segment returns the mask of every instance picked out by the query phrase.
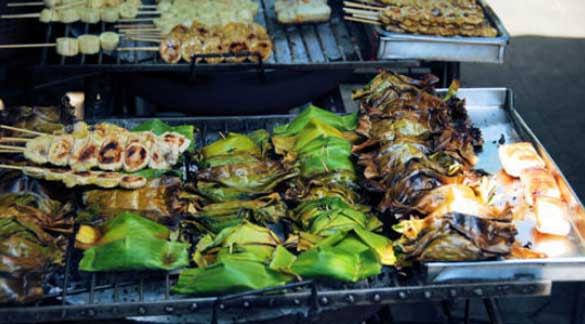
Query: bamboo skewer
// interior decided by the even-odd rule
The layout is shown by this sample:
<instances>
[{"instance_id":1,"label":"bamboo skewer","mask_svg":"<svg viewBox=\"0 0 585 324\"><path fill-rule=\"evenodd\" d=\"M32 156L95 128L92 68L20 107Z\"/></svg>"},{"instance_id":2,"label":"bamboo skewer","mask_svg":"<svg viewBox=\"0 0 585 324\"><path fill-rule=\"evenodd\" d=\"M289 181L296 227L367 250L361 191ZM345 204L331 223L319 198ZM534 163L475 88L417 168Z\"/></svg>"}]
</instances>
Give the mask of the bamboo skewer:
<instances>
[{"instance_id":1,"label":"bamboo skewer","mask_svg":"<svg viewBox=\"0 0 585 324\"><path fill-rule=\"evenodd\" d=\"M20 146L1 145L0 145L0 149L3 149L15 151L21 151L19 152L25 151L25 148Z\"/></svg>"},{"instance_id":2,"label":"bamboo skewer","mask_svg":"<svg viewBox=\"0 0 585 324\"><path fill-rule=\"evenodd\" d=\"M123 48L118 48L117 51L159 51L159 47L121 47Z\"/></svg>"},{"instance_id":3,"label":"bamboo skewer","mask_svg":"<svg viewBox=\"0 0 585 324\"><path fill-rule=\"evenodd\" d=\"M20 128L4 125L0 125L1 130L2 129L5 129L17 132L26 133L36 135L38 136L47 135L47 134L30 130L26 129Z\"/></svg>"},{"instance_id":4,"label":"bamboo skewer","mask_svg":"<svg viewBox=\"0 0 585 324\"><path fill-rule=\"evenodd\" d=\"M380 10L384 10L384 7L373 6L371 5L366 5L358 3L356 3L348 1L345 1L343 2L345 6L350 7L364 9L380 11Z\"/></svg>"},{"instance_id":5,"label":"bamboo skewer","mask_svg":"<svg viewBox=\"0 0 585 324\"><path fill-rule=\"evenodd\" d=\"M6 169L23 170L27 168L28 167L22 166L16 166L12 165L0 164L0 168Z\"/></svg>"},{"instance_id":6,"label":"bamboo skewer","mask_svg":"<svg viewBox=\"0 0 585 324\"><path fill-rule=\"evenodd\" d=\"M40 13L27 13L23 14L10 14L0 15L0 19L12 19L31 18L40 18Z\"/></svg>"},{"instance_id":7,"label":"bamboo skewer","mask_svg":"<svg viewBox=\"0 0 585 324\"><path fill-rule=\"evenodd\" d=\"M31 138L25 138L7 137L0 137L0 142L11 143L20 143L24 142L25 143L31 140Z\"/></svg>"},{"instance_id":8,"label":"bamboo skewer","mask_svg":"<svg viewBox=\"0 0 585 324\"><path fill-rule=\"evenodd\" d=\"M157 26L153 24L118 24L113 26L115 27L113 28L121 29L119 28L128 29L133 29L150 28L154 28Z\"/></svg>"},{"instance_id":9,"label":"bamboo skewer","mask_svg":"<svg viewBox=\"0 0 585 324\"><path fill-rule=\"evenodd\" d=\"M119 19L118 22L141 22L154 21L155 18L129 18L125 19Z\"/></svg>"},{"instance_id":10,"label":"bamboo skewer","mask_svg":"<svg viewBox=\"0 0 585 324\"><path fill-rule=\"evenodd\" d=\"M133 33L148 32L159 32L162 31L158 28L147 28L139 29L135 28L127 29L121 28L123 29L118 29L119 32Z\"/></svg>"},{"instance_id":11,"label":"bamboo skewer","mask_svg":"<svg viewBox=\"0 0 585 324\"><path fill-rule=\"evenodd\" d=\"M22 7L39 6L43 6L45 5L44 2L15 2L13 3L8 3L7 2L6 7Z\"/></svg>"},{"instance_id":12,"label":"bamboo skewer","mask_svg":"<svg viewBox=\"0 0 585 324\"><path fill-rule=\"evenodd\" d=\"M134 37L127 37L128 40L135 41L147 42L160 43L161 39L152 38Z\"/></svg>"},{"instance_id":13,"label":"bamboo skewer","mask_svg":"<svg viewBox=\"0 0 585 324\"><path fill-rule=\"evenodd\" d=\"M0 154L12 154L17 153L19 154L23 152L19 150L14 150L0 149Z\"/></svg>"},{"instance_id":14,"label":"bamboo skewer","mask_svg":"<svg viewBox=\"0 0 585 324\"><path fill-rule=\"evenodd\" d=\"M50 47L54 47L57 45L54 43L32 43L30 44L4 44L0 45L0 49L9 49L28 48L35 48Z\"/></svg>"},{"instance_id":15,"label":"bamboo skewer","mask_svg":"<svg viewBox=\"0 0 585 324\"><path fill-rule=\"evenodd\" d=\"M159 15L162 13L159 11L140 11L136 14L139 15Z\"/></svg>"},{"instance_id":16,"label":"bamboo skewer","mask_svg":"<svg viewBox=\"0 0 585 324\"><path fill-rule=\"evenodd\" d=\"M373 17L377 19L378 15L378 12L371 11L365 10L355 9L347 8L343 8L343 11L349 13L353 14L357 16L369 16Z\"/></svg>"},{"instance_id":17,"label":"bamboo skewer","mask_svg":"<svg viewBox=\"0 0 585 324\"><path fill-rule=\"evenodd\" d=\"M375 25L380 25L382 24L378 21L366 19L354 17L352 16L344 16L344 19L350 21L358 22Z\"/></svg>"}]
</instances>

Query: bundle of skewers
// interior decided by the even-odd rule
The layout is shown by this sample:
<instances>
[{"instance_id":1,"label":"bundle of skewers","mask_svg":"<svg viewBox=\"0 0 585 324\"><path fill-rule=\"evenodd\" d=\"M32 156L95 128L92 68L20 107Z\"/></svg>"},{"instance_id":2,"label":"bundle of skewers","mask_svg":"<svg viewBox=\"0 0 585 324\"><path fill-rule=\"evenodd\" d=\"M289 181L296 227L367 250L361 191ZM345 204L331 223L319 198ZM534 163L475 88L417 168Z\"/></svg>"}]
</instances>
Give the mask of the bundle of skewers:
<instances>
[{"instance_id":1,"label":"bundle of skewers","mask_svg":"<svg viewBox=\"0 0 585 324\"><path fill-rule=\"evenodd\" d=\"M416 34L444 36L489 37L497 36L497 29L491 26L485 15L482 7L474 0L438 0L434 1L414 0L385 0L378 2L366 1L368 4L344 1L344 12L348 14L345 19L351 21L380 26L390 32Z\"/></svg>"},{"instance_id":2,"label":"bundle of skewers","mask_svg":"<svg viewBox=\"0 0 585 324\"><path fill-rule=\"evenodd\" d=\"M32 137L0 137L0 143L8 143L12 145L0 144L0 153L21 154L29 161L39 165L49 164L59 167L69 167L69 169L54 169L31 166L0 165L1 168L19 169L33 177L53 181L62 181L69 187L80 185L95 185L106 188L120 186L124 188L138 188L146 185L146 177L130 174L147 168L158 170L168 170L178 163L180 156L191 146L191 140L176 132L166 132L158 136L149 131L131 132L121 127L104 123L89 127L85 122L78 122L71 133L48 134L2 125L0 128L25 134ZM102 171L90 171L97 168Z\"/></svg>"}]
</instances>

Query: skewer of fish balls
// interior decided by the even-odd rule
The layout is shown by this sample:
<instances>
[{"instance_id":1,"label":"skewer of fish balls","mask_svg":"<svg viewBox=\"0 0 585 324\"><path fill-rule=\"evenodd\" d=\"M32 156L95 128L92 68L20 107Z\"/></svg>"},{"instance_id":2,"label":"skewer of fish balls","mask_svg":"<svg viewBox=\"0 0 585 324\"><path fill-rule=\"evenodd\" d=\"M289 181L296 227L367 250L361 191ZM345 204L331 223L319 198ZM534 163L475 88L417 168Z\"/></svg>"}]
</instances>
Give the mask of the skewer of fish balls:
<instances>
[{"instance_id":1,"label":"skewer of fish balls","mask_svg":"<svg viewBox=\"0 0 585 324\"><path fill-rule=\"evenodd\" d=\"M106 52L113 52L118 46L121 37L116 33L112 32L102 32L99 36L90 34L82 35L77 38L67 37L60 37L56 39L56 43L15 44L0 45L0 49L23 48L56 47L56 50L59 55L67 57L72 57L80 54L85 55L94 55L99 53L100 49Z\"/></svg>"}]
</instances>

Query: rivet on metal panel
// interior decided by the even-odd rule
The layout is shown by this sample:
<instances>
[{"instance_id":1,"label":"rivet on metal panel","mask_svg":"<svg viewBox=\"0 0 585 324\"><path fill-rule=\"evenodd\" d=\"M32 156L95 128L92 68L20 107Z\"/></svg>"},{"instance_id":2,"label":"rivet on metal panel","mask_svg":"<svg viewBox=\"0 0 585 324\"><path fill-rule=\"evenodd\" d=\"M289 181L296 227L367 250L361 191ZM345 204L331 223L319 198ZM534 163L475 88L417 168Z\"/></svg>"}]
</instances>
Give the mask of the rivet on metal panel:
<instances>
[{"instance_id":1,"label":"rivet on metal panel","mask_svg":"<svg viewBox=\"0 0 585 324\"><path fill-rule=\"evenodd\" d=\"M146 309L143 307L139 307L138 310L139 314L143 315L146 314Z\"/></svg>"},{"instance_id":2,"label":"rivet on metal panel","mask_svg":"<svg viewBox=\"0 0 585 324\"><path fill-rule=\"evenodd\" d=\"M320 300L321 304L326 305L329 303L328 298L326 297L322 297Z\"/></svg>"},{"instance_id":3,"label":"rivet on metal panel","mask_svg":"<svg viewBox=\"0 0 585 324\"><path fill-rule=\"evenodd\" d=\"M94 317L96 315L96 311L93 309L89 309L87 313L89 317Z\"/></svg>"},{"instance_id":4,"label":"rivet on metal panel","mask_svg":"<svg viewBox=\"0 0 585 324\"><path fill-rule=\"evenodd\" d=\"M375 302L379 302L381 301L381 297L380 294L374 294L373 299Z\"/></svg>"},{"instance_id":5,"label":"rivet on metal panel","mask_svg":"<svg viewBox=\"0 0 585 324\"><path fill-rule=\"evenodd\" d=\"M432 292L430 291L425 291L424 293L424 297L428 299L430 299L432 296Z\"/></svg>"},{"instance_id":6,"label":"rivet on metal panel","mask_svg":"<svg viewBox=\"0 0 585 324\"><path fill-rule=\"evenodd\" d=\"M473 293L478 296L482 296L483 294L483 290L479 288L476 289L475 290L474 288Z\"/></svg>"},{"instance_id":7,"label":"rivet on metal panel","mask_svg":"<svg viewBox=\"0 0 585 324\"><path fill-rule=\"evenodd\" d=\"M293 300L293 302L295 305L299 305L300 304L300 300L296 298Z\"/></svg>"},{"instance_id":8,"label":"rivet on metal panel","mask_svg":"<svg viewBox=\"0 0 585 324\"><path fill-rule=\"evenodd\" d=\"M533 292L537 290L537 288L533 285L528 285L524 287L523 286L522 291L523 293L528 294Z\"/></svg>"},{"instance_id":9,"label":"rivet on metal panel","mask_svg":"<svg viewBox=\"0 0 585 324\"><path fill-rule=\"evenodd\" d=\"M350 303L354 303L355 299L353 295L348 295L347 297L347 301Z\"/></svg>"},{"instance_id":10,"label":"rivet on metal panel","mask_svg":"<svg viewBox=\"0 0 585 324\"><path fill-rule=\"evenodd\" d=\"M219 308L220 310L224 310L226 307L223 303L221 304L219 304Z\"/></svg>"},{"instance_id":11,"label":"rivet on metal panel","mask_svg":"<svg viewBox=\"0 0 585 324\"><path fill-rule=\"evenodd\" d=\"M269 307L273 307L275 302L275 300L274 299L270 299L268 303Z\"/></svg>"},{"instance_id":12,"label":"rivet on metal panel","mask_svg":"<svg viewBox=\"0 0 585 324\"><path fill-rule=\"evenodd\" d=\"M198 305L197 303L193 303L190 307L191 311L196 311L198 309Z\"/></svg>"},{"instance_id":13,"label":"rivet on metal panel","mask_svg":"<svg viewBox=\"0 0 585 324\"><path fill-rule=\"evenodd\" d=\"M401 299L406 299L407 295L404 291L400 291L398 294L398 297Z\"/></svg>"},{"instance_id":14,"label":"rivet on metal panel","mask_svg":"<svg viewBox=\"0 0 585 324\"><path fill-rule=\"evenodd\" d=\"M169 305L170 306L166 306L165 309L165 310L167 313L171 313L174 312L174 307L173 307Z\"/></svg>"},{"instance_id":15,"label":"rivet on metal panel","mask_svg":"<svg viewBox=\"0 0 585 324\"><path fill-rule=\"evenodd\" d=\"M245 301L243 304L244 308L249 308L250 306L250 305L249 301Z\"/></svg>"},{"instance_id":16,"label":"rivet on metal panel","mask_svg":"<svg viewBox=\"0 0 585 324\"><path fill-rule=\"evenodd\" d=\"M449 293L451 297L456 297L457 295L457 291L455 289L451 289Z\"/></svg>"}]
</instances>

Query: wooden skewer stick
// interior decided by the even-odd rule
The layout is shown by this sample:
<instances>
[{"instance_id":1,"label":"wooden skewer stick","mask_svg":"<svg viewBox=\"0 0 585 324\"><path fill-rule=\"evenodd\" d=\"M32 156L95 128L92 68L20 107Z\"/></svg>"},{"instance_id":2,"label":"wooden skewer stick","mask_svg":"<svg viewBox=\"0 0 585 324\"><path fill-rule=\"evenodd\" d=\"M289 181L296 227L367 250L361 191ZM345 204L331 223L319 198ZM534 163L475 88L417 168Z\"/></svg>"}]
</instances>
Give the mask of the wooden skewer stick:
<instances>
[{"instance_id":1,"label":"wooden skewer stick","mask_svg":"<svg viewBox=\"0 0 585 324\"><path fill-rule=\"evenodd\" d=\"M38 6L43 6L45 5L44 2L14 2L12 3L8 3L7 2L6 7L21 7Z\"/></svg>"},{"instance_id":2,"label":"wooden skewer stick","mask_svg":"<svg viewBox=\"0 0 585 324\"><path fill-rule=\"evenodd\" d=\"M25 138L7 137L0 137L0 142L11 143L18 143L25 142L25 143L31 140L31 138Z\"/></svg>"},{"instance_id":3,"label":"wooden skewer stick","mask_svg":"<svg viewBox=\"0 0 585 324\"><path fill-rule=\"evenodd\" d=\"M4 149L18 151L25 151L25 149L24 147L16 146L4 145L0 145L0 149Z\"/></svg>"},{"instance_id":4,"label":"wooden skewer stick","mask_svg":"<svg viewBox=\"0 0 585 324\"><path fill-rule=\"evenodd\" d=\"M363 10L355 9L343 8L343 10L344 12L353 14L355 16L359 16L367 18L365 19L371 18L369 19L377 20L378 16L378 13L376 12Z\"/></svg>"},{"instance_id":5,"label":"wooden skewer stick","mask_svg":"<svg viewBox=\"0 0 585 324\"><path fill-rule=\"evenodd\" d=\"M141 22L154 21L155 18L130 18L126 19L119 19L118 22Z\"/></svg>"},{"instance_id":6,"label":"wooden skewer stick","mask_svg":"<svg viewBox=\"0 0 585 324\"><path fill-rule=\"evenodd\" d=\"M78 1L72 2L64 4L59 5L54 7L53 9L60 10L73 7L84 5L86 4L86 0L80 0Z\"/></svg>"},{"instance_id":7,"label":"wooden skewer stick","mask_svg":"<svg viewBox=\"0 0 585 324\"><path fill-rule=\"evenodd\" d=\"M31 18L38 18L40 17L40 13L27 13L25 14L12 14L0 15L0 19L12 19Z\"/></svg>"},{"instance_id":8,"label":"wooden skewer stick","mask_svg":"<svg viewBox=\"0 0 585 324\"><path fill-rule=\"evenodd\" d=\"M159 15L162 13L158 11L140 11L136 14L139 15Z\"/></svg>"},{"instance_id":9,"label":"wooden skewer stick","mask_svg":"<svg viewBox=\"0 0 585 324\"><path fill-rule=\"evenodd\" d=\"M113 26L115 27L113 28L135 29L144 28L153 28L157 26L153 24L118 24Z\"/></svg>"},{"instance_id":10,"label":"wooden skewer stick","mask_svg":"<svg viewBox=\"0 0 585 324\"><path fill-rule=\"evenodd\" d=\"M46 135L48 135L47 134L30 130L26 129L20 128L4 125L0 125L0 128L18 132L31 134L39 136Z\"/></svg>"},{"instance_id":11,"label":"wooden skewer stick","mask_svg":"<svg viewBox=\"0 0 585 324\"><path fill-rule=\"evenodd\" d=\"M344 5L348 7L358 8L363 9L375 10L377 11L384 10L384 8L382 7L374 6L370 5L366 5L358 3L356 3L348 1L344 1Z\"/></svg>"},{"instance_id":12,"label":"wooden skewer stick","mask_svg":"<svg viewBox=\"0 0 585 324\"><path fill-rule=\"evenodd\" d=\"M119 51L159 51L159 47L124 47L116 49Z\"/></svg>"},{"instance_id":13,"label":"wooden skewer stick","mask_svg":"<svg viewBox=\"0 0 585 324\"><path fill-rule=\"evenodd\" d=\"M381 23L377 21L366 19L359 18L350 16L344 16L344 19L350 21L358 22L375 25L381 25Z\"/></svg>"},{"instance_id":14,"label":"wooden skewer stick","mask_svg":"<svg viewBox=\"0 0 585 324\"><path fill-rule=\"evenodd\" d=\"M358 18L369 20L376 21L378 21L378 18L374 16L359 14L353 14L353 17Z\"/></svg>"},{"instance_id":15,"label":"wooden skewer stick","mask_svg":"<svg viewBox=\"0 0 585 324\"><path fill-rule=\"evenodd\" d=\"M10 49L27 48L31 48L50 47L54 47L57 45L54 43L35 43L31 44L0 44L0 49Z\"/></svg>"},{"instance_id":16,"label":"wooden skewer stick","mask_svg":"<svg viewBox=\"0 0 585 324\"><path fill-rule=\"evenodd\" d=\"M149 9L147 8L152 8L156 9L157 7L157 5L143 5L145 4L141 5L140 4L139 8L144 8Z\"/></svg>"},{"instance_id":17,"label":"wooden skewer stick","mask_svg":"<svg viewBox=\"0 0 585 324\"><path fill-rule=\"evenodd\" d=\"M0 150L0 154L12 154L17 153L19 154L23 152L19 150L18 151L16 150Z\"/></svg>"},{"instance_id":18,"label":"wooden skewer stick","mask_svg":"<svg viewBox=\"0 0 585 324\"><path fill-rule=\"evenodd\" d=\"M136 37L128 37L128 40L135 41L145 42L160 43L161 39L150 38Z\"/></svg>"},{"instance_id":19,"label":"wooden skewer stick","mask_svg":"<svg viewBox=\"0 0 585 324\"><path fill-rule=\"evenodd\" d=\"M0 164L0 168L7 169L23 170L27 168L28 167L22 166L16 166L12 165Z\"/></svg>"},{"instance_id":20,"label":"wooden skewer stick","mask_svg":"<svg viewBox=\"0 0 585 324\"><path fill-rule=\"evenodd\" d=\"M135 28L133 29L119 29L118 31L121 33L125 32L128 33L133 33L150 32L160 32L161 30L157 28L147 28L139 29Z\"/></svg>"}]
</instances>

